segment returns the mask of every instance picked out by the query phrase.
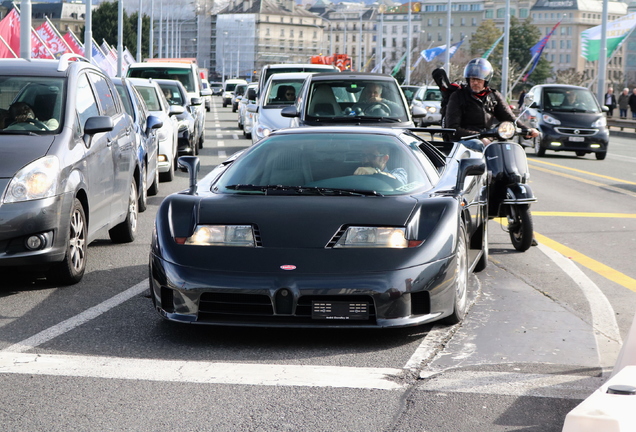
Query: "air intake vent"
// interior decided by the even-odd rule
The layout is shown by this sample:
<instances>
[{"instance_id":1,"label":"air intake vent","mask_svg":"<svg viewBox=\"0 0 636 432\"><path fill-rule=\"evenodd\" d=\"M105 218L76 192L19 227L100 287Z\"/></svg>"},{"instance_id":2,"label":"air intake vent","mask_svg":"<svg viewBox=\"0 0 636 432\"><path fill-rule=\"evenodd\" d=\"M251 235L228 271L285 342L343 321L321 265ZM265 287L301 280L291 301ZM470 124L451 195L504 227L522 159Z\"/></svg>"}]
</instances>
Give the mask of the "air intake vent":
<instances>
[{"instance_id":1,"label":"air intake vent","mask_svg":"<svg viewBox=\"0 0 636 432\"><path fill-rule=\"evenodd\" d=\"M347 229L347 227L346 226L342 226L336 234L332 237L331 241L327 244L326 248L333 248L341 237L343 236Z\"/></svg>"}]
</instances>

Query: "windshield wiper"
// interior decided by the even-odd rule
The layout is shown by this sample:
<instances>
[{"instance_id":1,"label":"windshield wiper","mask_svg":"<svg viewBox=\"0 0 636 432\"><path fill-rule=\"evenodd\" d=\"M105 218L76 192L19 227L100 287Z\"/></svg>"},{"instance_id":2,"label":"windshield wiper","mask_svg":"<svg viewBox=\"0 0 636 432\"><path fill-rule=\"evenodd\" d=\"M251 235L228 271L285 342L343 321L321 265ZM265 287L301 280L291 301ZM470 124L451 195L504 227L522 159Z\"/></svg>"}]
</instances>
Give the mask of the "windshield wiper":
<instances>
[{"instance_id":1,"label":"windshield wiper","mask_svg":"<svg viewBox=\"0 0 636 432\"><path fill-rule=\"evenodd\" d=\"M4 134L19 135L36 136L40 135L32 131L22 130L0 130L0 133Z\"/></svg>"},{"instance_id":2,"label":"windshield wiper","mask_svg":"<svg viewBox=\"0 0 636 432\"><path fill-rule=\"evenodd\" d=\"M370 122L402 122L403 120L399 118L395 117L389 117L367 116L346 116L342 117L330 117L328 121L339 122L343 122L348 123L352 121L365 122L363 121Z\"/></svg>"},{"instance_id":3,"label":"windshield wiper","mask_svg":"<svg viewBox=\"0 0 636 432\"><path fill-rule=\"evenodd\" d=\"M269 185L268 185L238 184L225 186L225 189L241 191L259 191L264 193L267 195L288 195L292 194L327 195L370 196L384 196L381 194L372 190L366 190L335 188L310 187L304 186Z\"/></svg>"}]
</instances>

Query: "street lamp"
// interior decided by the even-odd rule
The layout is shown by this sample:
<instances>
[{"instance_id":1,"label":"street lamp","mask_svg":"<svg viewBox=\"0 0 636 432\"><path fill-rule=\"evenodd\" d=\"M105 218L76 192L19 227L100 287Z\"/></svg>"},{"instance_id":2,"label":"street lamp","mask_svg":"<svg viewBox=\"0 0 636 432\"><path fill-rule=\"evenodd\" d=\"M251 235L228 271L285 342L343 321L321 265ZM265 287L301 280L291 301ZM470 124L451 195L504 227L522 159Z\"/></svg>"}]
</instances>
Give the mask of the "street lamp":
<instances>
[{"instance_id":1,"label":"street lamp","mask_svg":"<svg viewBox=\"0 0 636 432\"><path fill-rule=\"evenodd\" d=\"M322 16L320 18L329 23L329 28L330 34L329 39L330 37L330 55L333 55L334 53L333 42L333 34L332 21Z\"/></svg>"},{"instance_id":2,"label":"street lamp","mask_svg":"<svg viewBox=\"0 0 636 432\"><path fill-rule=\"evenodd\" d=\"M238 23L237 40L237 69L236 78L238 79L240 76L240 55L241 33L241 25L244 21L241 19L236 19L235 22Z\"/></svg>"}]
</instances>

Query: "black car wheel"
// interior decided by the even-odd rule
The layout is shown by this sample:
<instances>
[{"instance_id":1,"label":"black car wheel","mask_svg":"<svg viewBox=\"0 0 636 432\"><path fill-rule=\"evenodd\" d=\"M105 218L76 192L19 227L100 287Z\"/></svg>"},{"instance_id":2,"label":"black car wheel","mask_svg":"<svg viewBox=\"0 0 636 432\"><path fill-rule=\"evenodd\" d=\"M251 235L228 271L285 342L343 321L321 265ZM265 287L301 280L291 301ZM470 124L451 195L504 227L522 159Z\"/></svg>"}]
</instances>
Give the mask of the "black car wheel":
<instances>
[{"instance_id":1,"label":"black car wheel","mask_svg":"<svg viewBox=\"0 0 636 432\"><path fill-rule=\"evenodd\" d=\"M163 182L171 182L174 178L174 165L175 164L171 163L168 171L166 172L160 173L160 180Z\"/></svg>"},{"instance_id":2,"label":"black car wheel","mask_svg":"<svg viewBox=\"0 0 636 432\"><path fill-rule=\"evenodd\" d=\"M534 139L533 137L534 151L535 155L539 157L543 157L545 154L545 148L541 147L541 140L535 137Z\"/></svg>"},{"instance_id":3,"label":"black car wheel","mask_svg":"<svg viewBox=\"0 0 636 432\"><path fill-rule=\"evenodd\" d=\"M480 272L486 269L488 264L489 253L488 236L488 221L486 217L483 223L482 236L482 255L475 266L474 271L476 272ZM487 217L487 211L486 214Z\"/></svg>"},{"instance_id":4,"label":"black car wheel","mask_svg":"<svg viewBox=\"0 0 636 432\"><path fill-rule=\"evenodd\" d=\"M54 265L49 271L46 278L51 282L61 285L69 285L77 283L82 279L86 267L87 229L86 219L83 207L80 201L76 198L71 212L69 228L69 237L66 249L66 254L63 261Z\"/></svg>"},{"instance_id":5,"label":"black car wheel","mask_svg":"<svg viewBox=\"0 0 636 432\"><path fill-rule=\"evenodd\" d=\"M468 279L468 261L467 238L466 229L463 221L459 227L456 251L456 280L454 296L453 310L452 314L444 319L443 322L449 324L456 324L462 321L466 313L468 303L467 299Z\"/></svg>"},{"instance_id":6,"label":"black car wheel","mask_svg":"<svg viewBox=\"0 0 636 432\"><path fill-rule=\"evenodd\" d=\"M201 135L200 136L200 140L199 138L198 145L199 149L202 149L205 139L205 131L202 131Z\"/></svg>"},{"instance_id":7,"label":"black car wheel","mask_svg":"<svg viewBox=\"0 0 636 432\"><path fill-rule=\"evenodd\" d=\"M137 229L138 215L138 211L137 202L138 202L136 181L133 179L130 189L127 213L125 220L110 230L109 231L109 236L114 243L128 243L134 241Z\"/></svg>"},{"instance_id":8,"label":"black car wheel","mask_svg":"<svg viewBox=\"0 0 636 432\"><path fill-rule=\"evenodd\" d=\"M155 176L153 182L147 192L149 196L154 196L158 194L159 190L159 181L160 183L159 176L159 172L158 167L155 171Z\"/></svg>"},{"instance_id":9,"label":"black car wheel","mask_svg":"<svg viewBox=\"0 0 636 432\"><path fill-rule=\"evenodd\" d=\"M597 160L604 160L606 157L606 152L596 152L595 155Z\"/></svg>"},{"instance_id":10,"label":"black car wheel","mask_svg":"<svg viewBox=\"0 0 636 432\"><path fill-rule=\"evenodd\" d=\"M533 223L529 205L512 205L508 207L508 229L511 241L515 249L520 252L524 252L530 248L532 244L533 234Z\"/></svg>"},{"instance_id":11,"label":"black car wheel","mask_svg":"<svg viewBox=\"0 0 636 432\"><path fill-rule=\"evenodd\" d=\"M147 208L147 182L146 178L147 174L147 169L144 165L141 175L141 185L139 193L138 204L138 212L144 212Z\"/></svg>"},{"instance_id":12,"label":"black car wheel","mask_svg":"<svg viewBox=\"0 0 636 432\"><path fill-rule=\"evenodd\" d=\"M232 104L232 112L237 112L238 107L237 106L236 104Z\"/></svg>"}]
</instances>

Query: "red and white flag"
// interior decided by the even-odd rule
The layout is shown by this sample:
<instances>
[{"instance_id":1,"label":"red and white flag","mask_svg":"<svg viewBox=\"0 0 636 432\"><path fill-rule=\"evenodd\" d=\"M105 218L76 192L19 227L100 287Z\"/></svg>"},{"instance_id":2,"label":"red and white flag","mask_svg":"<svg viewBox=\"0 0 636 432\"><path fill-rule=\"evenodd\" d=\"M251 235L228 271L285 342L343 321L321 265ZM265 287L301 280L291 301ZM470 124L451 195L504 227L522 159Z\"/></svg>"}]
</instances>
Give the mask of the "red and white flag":
<instances>
[{"instance_id":1,"label":"red and white flag","mask_svg":"<svg viewBox=\"0 0 636 432\"><path fill-rule=\"evenodd\" d=\"M58 58L62 55L66 53L70 53L71 51L69 47L65 42L59 35L56 30L52 27L48 21L45 21L35 30L41 39L55 57Z\"/></svg>"},{"instance_id":2,"label":"red and white flag","mask_svg":"<svg viewBox=\"0 0 636 432\"><path fill-rule=\"evenodd\" d=\"M4 41L0 43L0 58L14 58L18 56L20 52L20 15L14 7L0 22L0 37Z\"/></svg>"},{"instance_id":3,"label":"red and white flag","mask_svg":"<svg viewBox=\"0 0 636 432\"><path fill-rule=\"evenodd\" d=\"M77 54L83 56L85 55L83 46L71 30L69 30L63 37L64 40L75 54Z\"/></svg>"},{"instance_id":4,"label":"red and white flag","mask_svg":"<svg viewBox=\"0 0 636 432\"><path fill-rule=\"evenodd\" d=\"M53 54L41 39L35 30L36 29L31 28L31 58L44 59L53 59L55 58Z\"/></svg>"}]
</instances>

